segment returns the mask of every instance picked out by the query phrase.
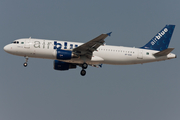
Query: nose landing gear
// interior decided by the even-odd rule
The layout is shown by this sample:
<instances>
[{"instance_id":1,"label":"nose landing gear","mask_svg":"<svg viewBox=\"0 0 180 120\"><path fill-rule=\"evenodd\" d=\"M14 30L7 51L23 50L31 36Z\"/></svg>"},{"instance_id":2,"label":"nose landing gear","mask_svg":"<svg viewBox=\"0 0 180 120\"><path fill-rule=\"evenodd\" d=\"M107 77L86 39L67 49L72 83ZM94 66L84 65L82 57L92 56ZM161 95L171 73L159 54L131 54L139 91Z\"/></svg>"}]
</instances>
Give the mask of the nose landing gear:
<instances>
[{"instance_id":1,"label":"nose landing gear","mask_svg":"<svg viewBox=\"0 0 180 120\"><path fill-rule=\"evenodd\" d=\"M22 65L25 67L27 67L28 64L26 62Z\"/></svg>"},{"instance_id":2,"label":"nose landing gear","mask_svg":"<svg viewBox=\"0 0 180 120\"><path fill-rule=\"evenodd\" d=\"M28 56L24 57L26 58L26 62L22 65L25 67L27 67L28 63L27 65L28 60Z\"/></svg>"}]
</instances>

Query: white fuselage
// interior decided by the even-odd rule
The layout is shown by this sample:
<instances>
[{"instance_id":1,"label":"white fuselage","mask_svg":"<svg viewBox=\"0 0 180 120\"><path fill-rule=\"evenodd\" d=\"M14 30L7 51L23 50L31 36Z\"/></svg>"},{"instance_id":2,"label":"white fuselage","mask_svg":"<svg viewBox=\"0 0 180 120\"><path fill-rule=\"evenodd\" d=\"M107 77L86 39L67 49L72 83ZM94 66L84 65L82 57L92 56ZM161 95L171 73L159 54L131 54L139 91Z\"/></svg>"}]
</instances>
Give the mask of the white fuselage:
<instances>
[{"instance_id":1,"label":"white fuselage","mask_svg":"<svg viewBox=\"0 0 180 120\"><path fill-rule=\"evenodd\" d=\"M94 51L91 59L89 59L85 57L73 58L69 60L61 60L57 59L57 60L66 62L73 63L81 64L85 62L91 65L102 64L127 65L130 64L141 64L151 62L160 61L175 58L176 56L175 54L171 53L170 53L166 56L156 57L152 54L154 54L160 51L157 51L137 48L127 47L117 46L103 45L98 48L97 51ZM64 41L48 40L40 39L36 39L28 38L30 39L25 38L27 39L21 39L15 40L19 42L9 44L4 47L4 50L9 53L15 55L21 56L25 56L37 58L51 59L55 60L56 58L57 48L59 48L63 50L71 50L72 52L73 48L75 48L83 44L83 43L72 42ZM59 44L56 45L54 43L54 41L55 41Z\"/></svg>"}]
</instances>

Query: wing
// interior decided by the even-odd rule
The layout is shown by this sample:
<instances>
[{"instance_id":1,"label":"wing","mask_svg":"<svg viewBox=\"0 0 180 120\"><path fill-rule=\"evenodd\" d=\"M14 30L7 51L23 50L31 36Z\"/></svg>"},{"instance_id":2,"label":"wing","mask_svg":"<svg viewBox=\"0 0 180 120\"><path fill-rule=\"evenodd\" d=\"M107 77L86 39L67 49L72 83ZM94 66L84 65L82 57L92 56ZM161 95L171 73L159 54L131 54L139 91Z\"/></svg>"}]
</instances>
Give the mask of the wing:
<instances>
[{"instance_id":1,"label":"wing","mask_svg":"<svg viewBox=\"0 0 180 120\"><path fill-rule=\"evenodd\" d=\"M104 41L105 43L104 39L108 36L110 36L112 32L106 34L102 34L88 42L83 44L78 47L73 49L73 53L74 52L77 54L82 56L83 55L87 56L91 56L94 51L96 51L99 46L103 45Z\"/></svg>"}]
</instances>

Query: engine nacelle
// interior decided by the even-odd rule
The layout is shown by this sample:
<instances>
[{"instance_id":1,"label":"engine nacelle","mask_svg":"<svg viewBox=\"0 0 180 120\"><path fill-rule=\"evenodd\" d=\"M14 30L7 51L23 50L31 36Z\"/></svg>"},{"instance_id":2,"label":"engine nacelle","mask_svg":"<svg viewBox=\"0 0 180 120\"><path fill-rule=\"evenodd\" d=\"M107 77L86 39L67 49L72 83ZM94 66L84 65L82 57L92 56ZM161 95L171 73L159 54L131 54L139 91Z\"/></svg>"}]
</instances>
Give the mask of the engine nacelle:
<instances>
[{"instance_id":1,"label":"engine nacelle","mask_svg":"<svg viewBox=\"0 0 180 120\"><path fill-rule=\"evenodd\" d=\"M56 58L62 60L68 60L72 58L76 58L79 57L72 52L73 51L62 50L60 49L59 51L57 48L57 51Z\"/></svg>"},{"instance_id":2,"label":"engine nacelle","mask_svg":"<svg viewBox=\"0 0 180 120\"><path fill-rule=\"evenodd\" d=\"M57 70L67 70L76 68L76 65L69 63L64 62L56 60L54 60L54 69Z\"/></svg>"}]
</instances>

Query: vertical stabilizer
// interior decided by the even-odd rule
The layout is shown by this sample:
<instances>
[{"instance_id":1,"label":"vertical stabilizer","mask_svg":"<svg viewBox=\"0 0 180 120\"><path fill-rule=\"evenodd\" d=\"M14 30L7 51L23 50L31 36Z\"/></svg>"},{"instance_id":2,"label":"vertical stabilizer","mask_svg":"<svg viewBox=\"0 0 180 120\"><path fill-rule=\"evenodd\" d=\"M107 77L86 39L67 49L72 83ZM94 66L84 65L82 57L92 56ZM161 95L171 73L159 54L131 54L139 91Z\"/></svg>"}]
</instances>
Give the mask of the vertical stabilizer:
<instances>
[{"instance_id":1,"label":"vertical stabilizer","mask_svg":"<svg viewBox=\"0 0 180 120\"><path fill-rule=\"evenodd\" d=\"M163 29L154 36L145 46L144 46L140 48L147 49L161 51L167 49L169 45L171 39L175 26L176 25L166 25Z\"/></svg>"}]
</instances>

